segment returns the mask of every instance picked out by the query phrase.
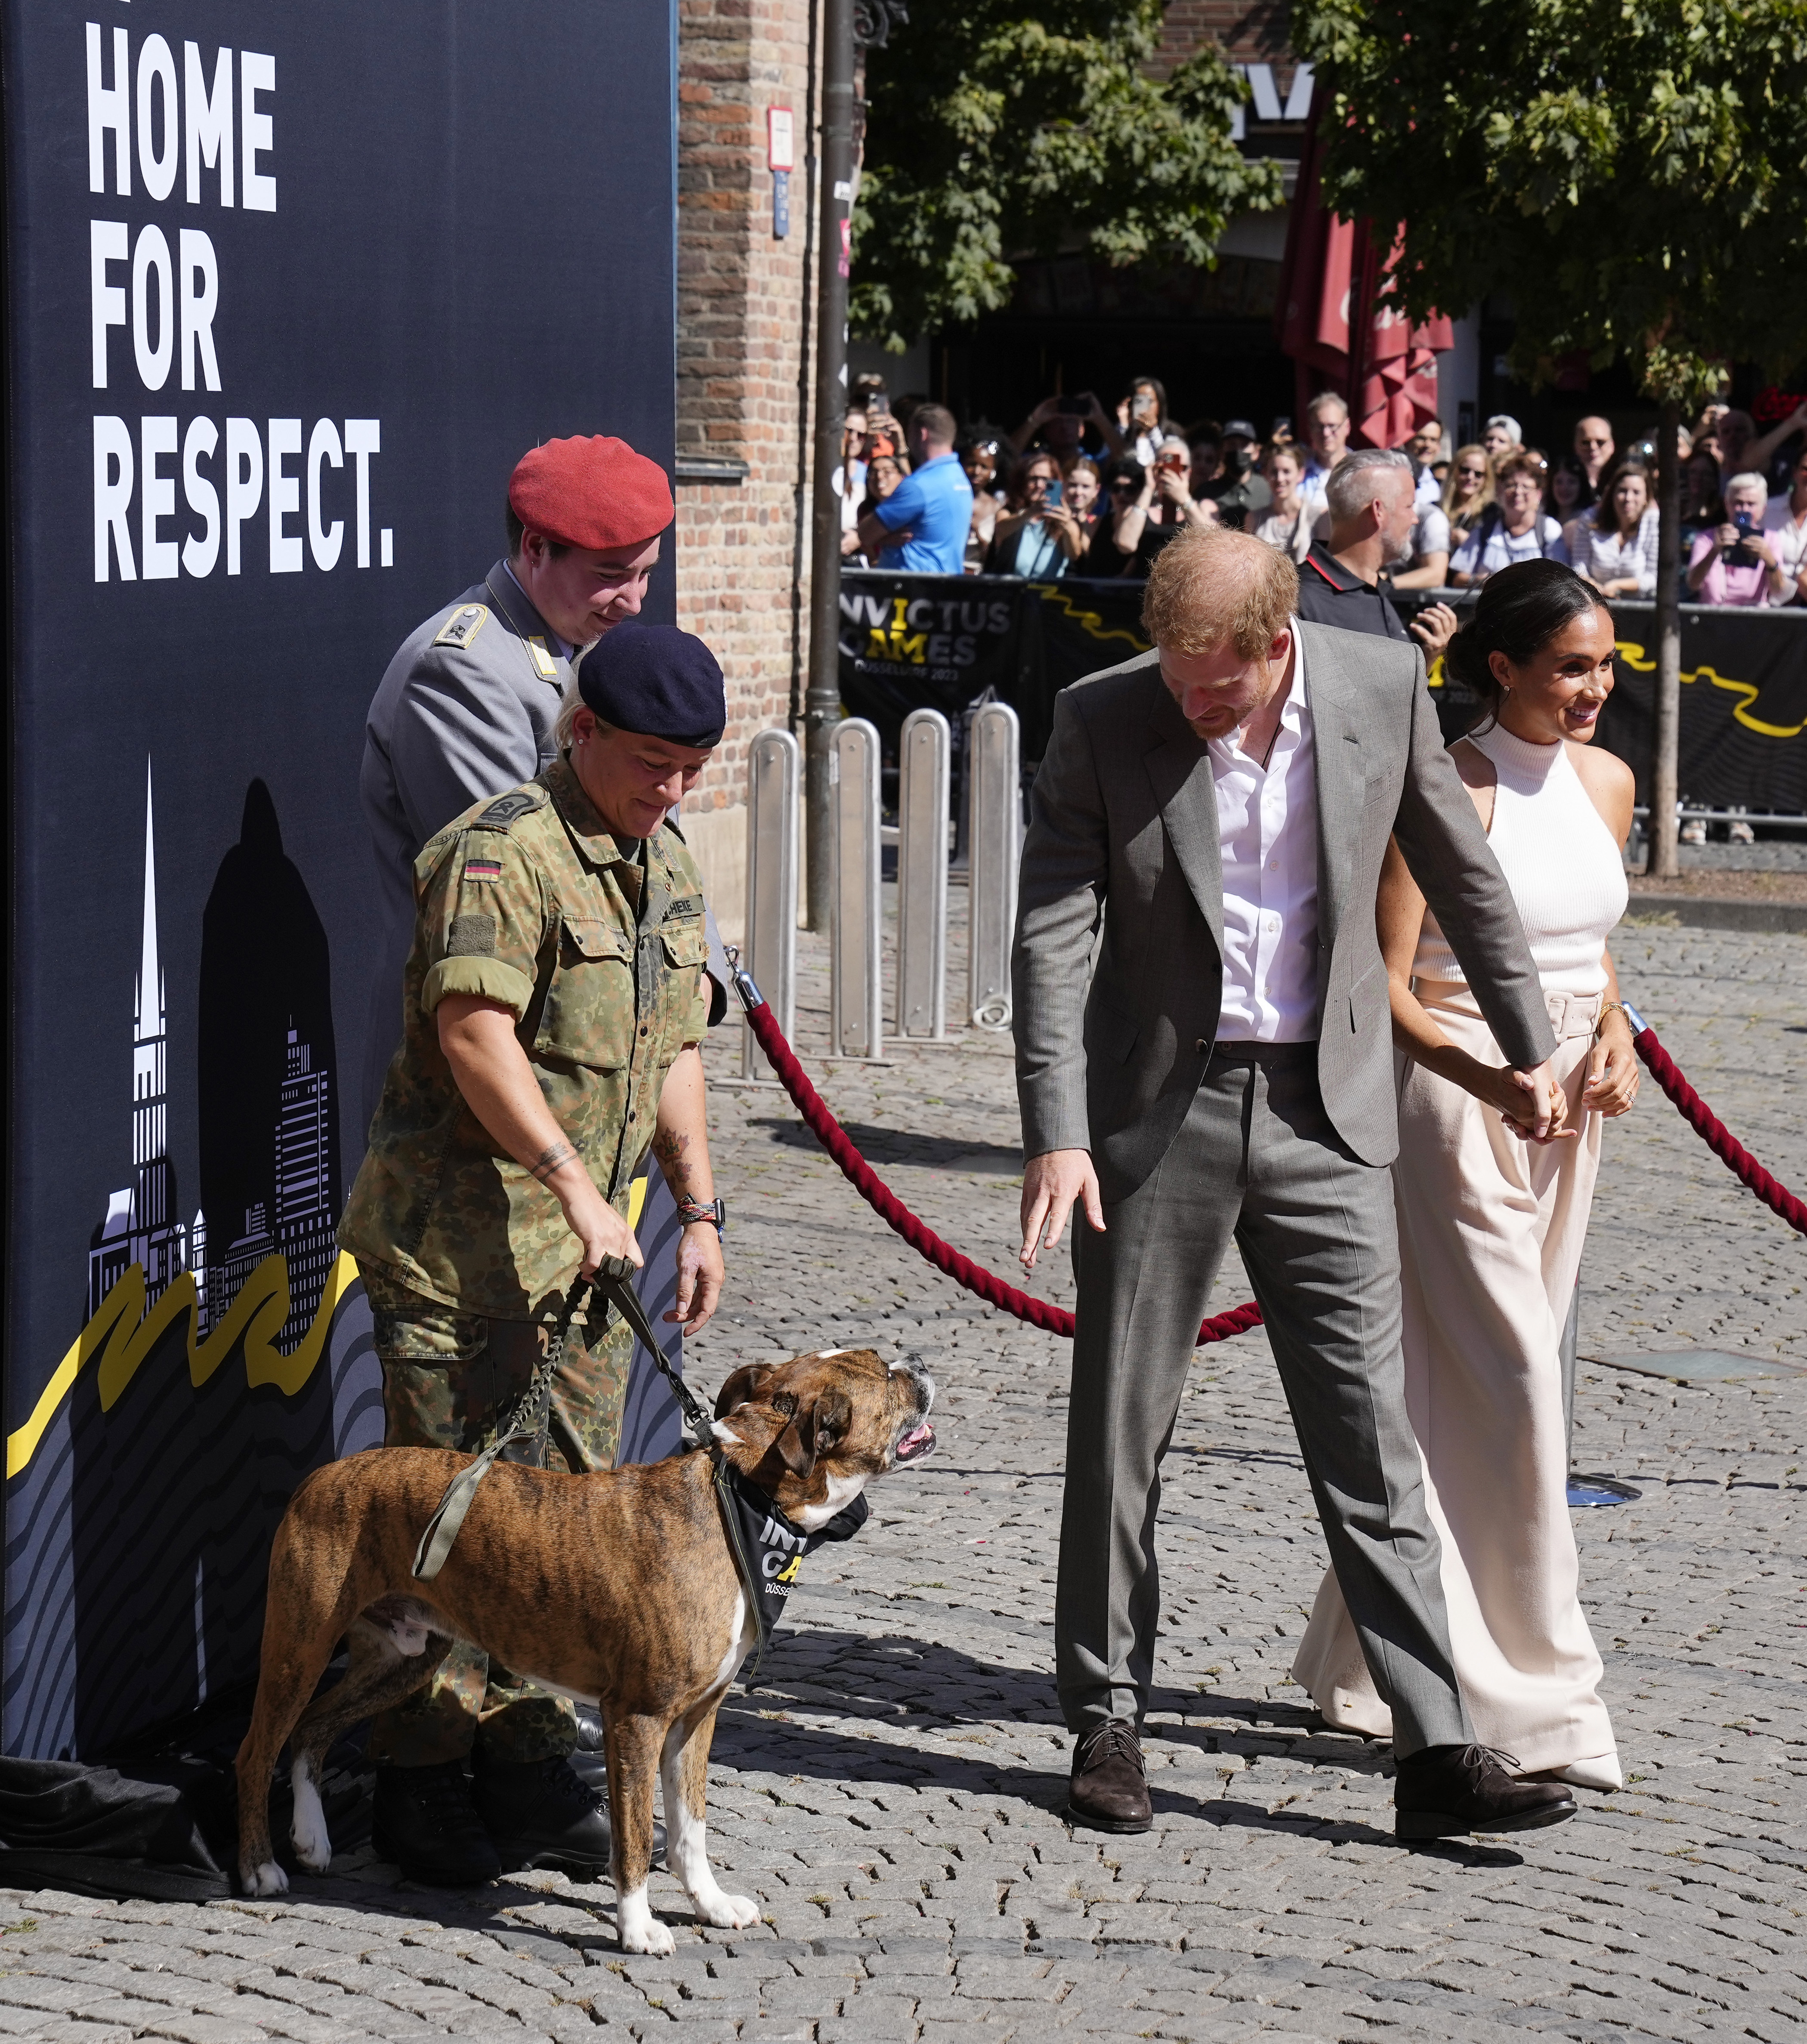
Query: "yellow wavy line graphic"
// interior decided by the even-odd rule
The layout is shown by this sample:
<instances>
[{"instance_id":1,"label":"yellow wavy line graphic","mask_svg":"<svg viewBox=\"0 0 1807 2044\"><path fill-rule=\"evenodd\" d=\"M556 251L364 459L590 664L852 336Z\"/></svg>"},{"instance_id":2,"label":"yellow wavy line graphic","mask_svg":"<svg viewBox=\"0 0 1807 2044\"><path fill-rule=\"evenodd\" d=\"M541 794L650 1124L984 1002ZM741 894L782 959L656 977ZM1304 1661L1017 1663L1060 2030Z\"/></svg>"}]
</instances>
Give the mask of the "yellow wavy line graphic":
<instances>
[{"instance_id":1,"label":"yellow wavy line graphic","mask_svg":"<svg viewBox=\"0 0 1807 2044\"><path fill-rule=\"evenodd\" d=\"M336 1255L309 1331L292 1351L284 1354L275 1342L292 1309L286 1258L277 1251L256 1266L235 1297L225 1318L204 1341L196 1341L198 1297L192 1273L182 1273L145 1313L146 1280L142 1266L134 1262L121 1275L60 1362L25 1424L6 1438L6 1475L9 1481L28 1466L51 1422L84 1367L99 1355L98 1391L102 1410L110 1412L156 1343L186 1311L189 1316L188 1350L190 1381L197 1389L210 1379L243 1334L248 1388L274 1385L288 1397L299 1394L321 1358L334 1315L359 1274L355 1259L342 1251ZM647 1197L649 1181L643 1176L629 1186L629 1227L637 1227Z\"/></svg>"},{"instance_id":2,"label":"yellow wavy line graphic","mask_svg":"<svg viewBox=\"0 0 1807 2044\"><path fill-rule=\"evenodd\" d=\"M1807 719L1791 727L1770 724L1748 714L1760 691L1755 684L1721 675L1710 666L1703 665L1694 670L1682 670L1679 678L1686 685L1705 679L1710 686L1742 697L1732 711L1734 720L1759 735L1779 739L1790 739L1801 735L1807 728ZM1617 650L1628 667L1640 673L1654 673L1657 663L1646 655L1646 647L1636 642L1617 641Z\"/></svg>"},{"instance_id":3,"label":"yellow wavy line graphic","mask_svg":"<svg viewBox=\"0 0 1807 2044\"><path fill-rule=\"evenodd\" d=\"M1126 628L1105 626L1101 612L1084 610L1077 606L1058 584L1029 585L1044 601L1057 601L1070 618L1090 636L1100 641L1121 640L1140 651L1148 651L1151 643Z\"/></svg>"},{"instance_id":4,"label":"yellow wavy line graphic","mask_svg":"<svg viewBox=\"0 0 1807 2044\"><path fill-rule=\"evenodd\" d=\"M204 1340L197 1341L198 1298L192 1273L183 1273L145 1313L146 1281L142 1266L134 1262L121 1275L60 1362L25 1424L6 1438L6 1477L10 1481L26 1469L57 1411L89 1362L99 1356L98 1392L102 1411L111 1411L160 1338L186 1312L190 1377L197 1389L209 1380L243 1335L248 1387L272 1385L290 1397L300 1393L320 1361L333 1317L358 1274L355 1260L342 1251L336 1257L310 1328L293 1351L285 1354L275 1343L291 1310L286 1258L279 1252L263 1258L242 1285L223 1320Z\"/></svg>"}]
</instances>

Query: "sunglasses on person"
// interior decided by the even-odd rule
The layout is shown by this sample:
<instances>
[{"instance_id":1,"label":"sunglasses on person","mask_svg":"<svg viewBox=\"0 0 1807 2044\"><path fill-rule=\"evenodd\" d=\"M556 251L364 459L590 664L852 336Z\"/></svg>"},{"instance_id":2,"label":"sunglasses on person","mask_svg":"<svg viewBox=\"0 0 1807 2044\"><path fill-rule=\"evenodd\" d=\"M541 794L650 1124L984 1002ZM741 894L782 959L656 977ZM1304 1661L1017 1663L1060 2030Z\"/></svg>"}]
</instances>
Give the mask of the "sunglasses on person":
<instances>
[{"instance_id":1,"label":"sunglasses on person","mask_svg":"<svg viewBox=\"0 0 1807 2044\"><path fill-rule=\"evenodd\" d=\"M1484 480L1486 472L1484 469L1464 464L1458 467L1456 473L1459 480L1465 482L1479 482Z\"/></svg>"}]
</instances>

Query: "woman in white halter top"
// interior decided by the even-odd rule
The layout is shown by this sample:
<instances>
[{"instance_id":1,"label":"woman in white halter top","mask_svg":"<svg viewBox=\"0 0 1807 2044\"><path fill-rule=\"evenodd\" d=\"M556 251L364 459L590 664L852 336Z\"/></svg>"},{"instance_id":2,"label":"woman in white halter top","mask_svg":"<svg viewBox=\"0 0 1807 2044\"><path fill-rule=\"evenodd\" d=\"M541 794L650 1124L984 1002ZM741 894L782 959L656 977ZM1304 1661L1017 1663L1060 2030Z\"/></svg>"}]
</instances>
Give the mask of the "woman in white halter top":
<instances>
[{"instance_id":1,"label":"woman in white halter top","mask_svg":"<svg viewBox=\"0 0 1807 2044\"><path fill-rule=\"evenodd\" d=\"M1578 1600L1577 1552L1566 1498L1568 1455L1559 1347L1581 1258L1605 1120L1628 1111L1637 1088L1637 1063L1605 941L1628 901L1621 851L1632 820L1632 775L1611 755L1587 749L1613 682L1613 626L1596 592L1564 566L1541 560L1508 567L1488 580L1474 616L1448 647L1445 667L1489 699L1491 716L1451 749L1524 923L1555 1027L1560 1135L1538 1144L1505 1120L1527 1098L1490 1035L1457 962L1394 847L1380 886L1378 935L1389 970L1399 1086L1400 1153L1394 1170L1402 1270L1404 1353L1408 1406L1424 1460L1429 1513L1442 1543L1441 1577L1459 1688L1478 1742L1511 1756L1513 1769L1606 1790L1622 1785L1613 1734L1597 1689L1603 1669ZM1293 1671L1331 1724L1387 1737L1392 1719L1367 1669L1333 1574L1326 1573Z\"/></svg>"}]
</instances>

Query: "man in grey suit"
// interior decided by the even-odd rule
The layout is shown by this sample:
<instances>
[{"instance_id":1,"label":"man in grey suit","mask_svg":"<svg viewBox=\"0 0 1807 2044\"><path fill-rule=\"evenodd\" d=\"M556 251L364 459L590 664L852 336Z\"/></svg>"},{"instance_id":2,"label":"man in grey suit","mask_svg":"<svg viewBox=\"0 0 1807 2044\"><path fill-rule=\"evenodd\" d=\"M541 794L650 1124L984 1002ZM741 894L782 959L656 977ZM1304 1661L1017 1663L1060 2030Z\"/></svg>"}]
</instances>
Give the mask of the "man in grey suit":
<instances>
[{"instance_id":1,"label":"man in grey suit","mask_svg":"<svg viewBox=\"0 0 1807 2044\"><path fill-rule=\"evenodd\" d=\"M1154 1539L1160 1469L1213 1281L1233 1235L1260 1303L1339 1581L1396 1730L1396 1825L1401 1838L1524 1828L1574 1814L1562 1785L1517 1780L1474 1738L1454 1675L1438 1562L1404 1395L1391 1162L1398 1147L1389 994L1374 924L1378 874L1394 835L1525 1089L1525 1133L1541 1139L1550 1128L1551 1034L1537 975L1508 890L1442 742L1417 649L1298 621L1298 574L1290 559L1247 535L1189 527L1153 567L1144 614L1156 650L1064 690L1036 785L1022 865L1014 969L1017 1070L1025 1148L1023 1263L1055 1243L1076 1204L1077 1322L1056 1612L1057 1685L1075 1744L1069 1815L1108 1831L1147 1830L1152 1815L1139 1740L1151 1687L1159 1604Z\"/></svg>"}]
</instances>

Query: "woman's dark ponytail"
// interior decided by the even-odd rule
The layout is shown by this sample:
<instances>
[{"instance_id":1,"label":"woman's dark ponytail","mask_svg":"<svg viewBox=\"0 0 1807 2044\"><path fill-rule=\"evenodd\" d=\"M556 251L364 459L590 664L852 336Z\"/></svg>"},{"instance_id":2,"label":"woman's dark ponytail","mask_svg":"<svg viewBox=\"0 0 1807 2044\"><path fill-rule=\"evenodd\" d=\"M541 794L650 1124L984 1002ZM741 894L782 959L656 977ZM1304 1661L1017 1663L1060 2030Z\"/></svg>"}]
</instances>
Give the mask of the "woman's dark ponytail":
<instances>
[{"instance_id":1,"label":"woman's dark ponytail","mask_svg":"<svg viewBox=\"0 0 1807 2044\"><path fill-rule=\"evenodd\" d=\"M1501 651L1516 666L1524 665L1574 620L1603 605L1599 592L1565 564L1542 559L1516 563L1492 574L1484 584L1474 612L1446 646L1443 658L1446 674L1483 699L1488 719L1497 720L1503 693L1491 670L1491 654Z\"/></svg>"}]
</instances>

